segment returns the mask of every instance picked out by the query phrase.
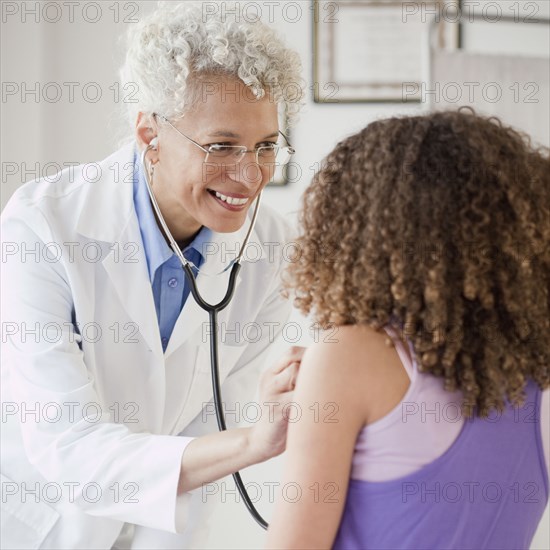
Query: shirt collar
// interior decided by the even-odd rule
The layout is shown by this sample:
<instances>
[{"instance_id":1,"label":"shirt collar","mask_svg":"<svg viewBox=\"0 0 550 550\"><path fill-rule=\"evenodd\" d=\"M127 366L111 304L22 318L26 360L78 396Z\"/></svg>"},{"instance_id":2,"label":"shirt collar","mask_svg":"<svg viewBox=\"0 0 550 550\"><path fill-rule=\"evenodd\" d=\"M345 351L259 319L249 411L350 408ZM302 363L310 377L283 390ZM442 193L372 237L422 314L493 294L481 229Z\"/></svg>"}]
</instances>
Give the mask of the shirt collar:
<instances>
[{"instance_id":1,"label":"shirt collar","mask_svg":"<svg viewBox=\"0 0 550 550\"><path fill-rule=\"evenodd\" d=\"M156 270L175 255L167 243L160 229L157 224L147 188L139 153L136 146L134 151L133 194L134 205L138 221L148 267L150 281L153 283ZM195 238L183 251L193 248L200 254L202 263L203 258L201 252L206 242L210 242L212 238L212 231L203 226Z\"/></svg>"}]
</instances>

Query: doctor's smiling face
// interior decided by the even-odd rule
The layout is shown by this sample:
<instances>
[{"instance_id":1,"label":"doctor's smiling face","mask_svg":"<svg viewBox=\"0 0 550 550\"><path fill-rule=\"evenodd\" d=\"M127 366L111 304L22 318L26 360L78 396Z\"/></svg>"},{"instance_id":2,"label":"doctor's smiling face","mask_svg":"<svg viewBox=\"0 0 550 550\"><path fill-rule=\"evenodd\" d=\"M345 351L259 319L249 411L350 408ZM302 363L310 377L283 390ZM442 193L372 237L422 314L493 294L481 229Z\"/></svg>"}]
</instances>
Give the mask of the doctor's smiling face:
<instances>
[{"instance_id":1,"label":"doctor's smiling face","mask_svg":"<svg viewBox=\"0 0 550 550\"><path fill-rule=\"evenodd\" d=\"M153 137L158 136L157 150L148 152L148 160L154 163L153 190L167 224L177 241L189 242L202 226L223 233L237 231L245 222L247 212L255 199L273 175L274 163L257 163L255 151L258 147L278 143L278 126L277 103L271 100L267 92L262 99L256 99L241 81L222 77L209 80L210 87L202 89L216 89L215 93L205 95L179 119L169 121L173 126L158 116L153 120L140 113L137 120L136 137L141 151ZM239 161L209 158L205 163L206 153L179 132L190 138L205 149L212 145L235 145L246 146L247 152ZM220 198L218 194L233 198L228 201Z\"/></svg>"}]
</instances>

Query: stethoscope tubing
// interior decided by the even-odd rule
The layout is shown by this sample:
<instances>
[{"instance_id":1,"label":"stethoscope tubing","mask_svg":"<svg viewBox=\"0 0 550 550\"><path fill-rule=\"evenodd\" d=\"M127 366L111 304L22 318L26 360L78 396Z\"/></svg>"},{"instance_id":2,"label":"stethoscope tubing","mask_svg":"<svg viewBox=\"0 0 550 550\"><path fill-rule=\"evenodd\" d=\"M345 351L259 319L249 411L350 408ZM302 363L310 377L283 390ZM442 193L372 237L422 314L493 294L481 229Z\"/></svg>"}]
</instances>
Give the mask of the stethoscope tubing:
<instances>
[{"instance_id":1,"label":"stethoscope tubing","mask_svg":"<svg viewBox=\"0 0 550 550\"><path fill-rule=\"evenodd\" d=\"M208 313L210 325L210 348L211 378L218 429L223 432L227 430L222 403L222 395L219 374L218 329L218 313L228 306L235 292L237 277L241 267L241 259L245 248L255 224L259 206L261 194L257 198L254 213L247 233L240 251L231 268L227 290L221 301L216 304L210 304L201 296L196 283L196 278L191 266L174 240L161 212L155 197L153 193L146 161L147 152L154 147L150 145L143 150L141 160L145 175L147 187L151 201L165 234L170 242L172 248L180 260L192 293L193 297L199 306ZM249 496L238 470L232 476L245 505L253 518L264 530L269 526L256 509Z\"/></svg>"}]
</instances>

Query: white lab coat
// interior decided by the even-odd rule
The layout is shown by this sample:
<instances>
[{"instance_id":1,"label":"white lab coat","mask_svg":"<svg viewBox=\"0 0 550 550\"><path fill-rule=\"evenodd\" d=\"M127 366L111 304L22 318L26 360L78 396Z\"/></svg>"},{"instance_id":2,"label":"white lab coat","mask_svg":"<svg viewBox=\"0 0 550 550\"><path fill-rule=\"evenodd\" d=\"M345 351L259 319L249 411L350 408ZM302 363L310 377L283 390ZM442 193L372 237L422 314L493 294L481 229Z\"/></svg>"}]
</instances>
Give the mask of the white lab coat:
<instances>
[{"instance_id":1,"label":"white lab coat","mask_svg":"<svg viewBox=\"0 0 550 550\"><path fill-rule=\"evenodd\" d=\"M132 174L133 143L99 163L64 170L55 181L37 180L22 186L9 201L2 216L2 469L2 548L111 548L125 524L136 524L136 536L151 548L172 545L200 546L202 538L191 531L199 524L191 499L200 507L201 499L191 493L176 497L181 457L190 438L216 428L212 414L200 414L211 396L207 317L190 295L176 324L167 349L163 355L150 281L133 203ZM283 246L290 236L286 222L263 205L239 276L233 302L218 316L221 330L220 371L225 404L243 404L254 399L259 373L268 346L287 321L292 306L278 294ZM247 223L235 234L216 234L203 266L204 271L217 272L226 265L247 231ZM211 302L225 294L227 277L198 276L200 290ZM177 533L171 543L162 541L162 532Z\"/></svg>"}]
</instances>

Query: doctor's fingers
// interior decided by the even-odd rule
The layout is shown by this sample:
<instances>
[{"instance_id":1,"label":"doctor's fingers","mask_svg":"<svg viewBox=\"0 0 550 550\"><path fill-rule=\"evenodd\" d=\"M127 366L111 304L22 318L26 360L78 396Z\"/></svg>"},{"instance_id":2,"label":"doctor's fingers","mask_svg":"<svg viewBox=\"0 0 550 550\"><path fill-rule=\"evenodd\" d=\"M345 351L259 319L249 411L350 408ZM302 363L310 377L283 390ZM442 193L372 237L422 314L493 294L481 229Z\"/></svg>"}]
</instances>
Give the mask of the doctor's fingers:
<instances>
[{"instance_id":1,"label":"doctor's fingers","mask_svg":"<svg viewBox=\"0 0 550 550\"><path fill-rule=\"evenodd\" d=\"M287 350L276 363L272 367L273 372L277 374L285 370L292 363L301 361L302 358L307 348L300 346L293 346Z\"/></svg>"},{"instance_id":2,"label":"doctor's fingers","mask_svg":"<svg viewBox=\"0 0 550 550\"><path fill-rule=\"evenodd\" d=\"M270 380L269 387L270 393L277 394L293 391L295 387L300 365L300 361L296 361L289 364L289 366L277 374Z\"/></svg>"}]
</instances>

